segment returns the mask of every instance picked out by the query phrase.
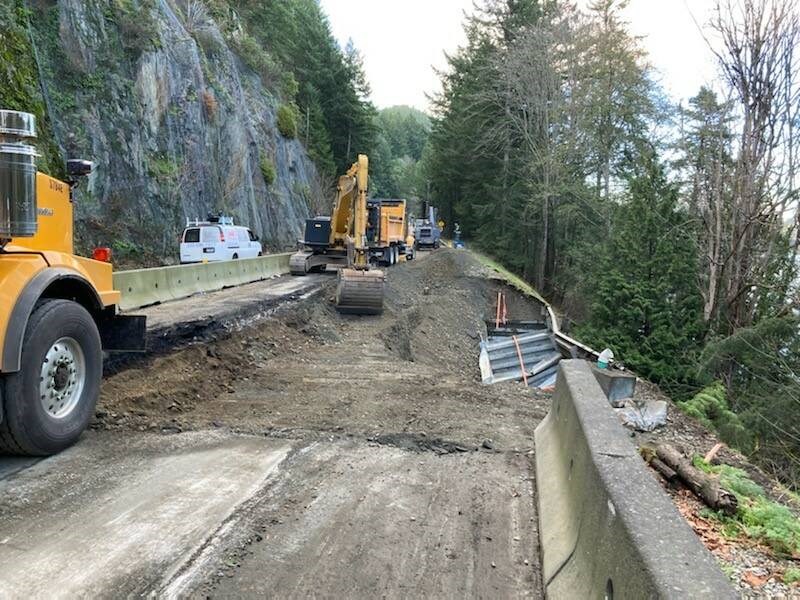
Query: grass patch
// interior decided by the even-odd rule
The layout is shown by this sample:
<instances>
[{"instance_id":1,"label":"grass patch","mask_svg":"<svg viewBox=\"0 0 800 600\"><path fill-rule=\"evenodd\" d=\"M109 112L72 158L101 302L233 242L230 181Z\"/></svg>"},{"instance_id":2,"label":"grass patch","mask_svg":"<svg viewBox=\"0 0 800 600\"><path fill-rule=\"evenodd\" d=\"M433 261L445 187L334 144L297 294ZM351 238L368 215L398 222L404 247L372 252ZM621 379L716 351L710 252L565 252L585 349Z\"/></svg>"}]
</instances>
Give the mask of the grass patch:
<instances>
[{"instance_id":1,"label":"grass patch","mask_svg":"<svg viewBox=\"0 0 800 600\"><path fill-rule=\"evenodd\" d=\"M701 515L715 520L723 524L722 533L727 537L738 537L743 535L764 544L772 549L778 556L795 556L800 554L800 520L787 507L768 499L762 487L755 483L743 470L727 465L712 466L707 463L697 455L693 461L694 465L705 472L718 475L721 486L735 495L738 502L737 514L732 518L708 509L703 510Z\"/></svg>"},{"instance_id":2,"label":"grass patch","mask_svg":"<svg viewBox=\"0 0 800 600\"><path fill-rule=\"evenodd\" d=\"M791 584L795 583L800 582L800 568L788 568L785 572L782 579L785 584Z\"/></svg>"},{"instance_id":3,"label":"grass patch","mask_svg":"<svg viewBox=\"0 0 800 600\"><path fill-rule=\"evenodd\" d=\"M276 178L276 169L274 164L270 158L263 154L261 154L259 162L260 170L267 186L272 185Z\"/></svg>"},{"instance_id":4,"label":"grass patch","mask_svg":"<svg viewBox=\"0 0 800 600\"><path fill-rule=\"evenodd\" d=\"M295 138L297 133L298 110L294 105L288 104L281 104L277 111L277 125L278 129L283 136L287 138Z\"/></svg>"},{"instance_id":5,"label":"grass patch","mask_svg":"<svg viewBox=\"0 0 800 600\"><path fill-rule=\"evenodd\" d=\"M496 272L513 287L525 294L531 296L547 306L550 305L532 286L497 262L487 256L473 250L470 250L480 263Z\"/></svg>"}]
</instances>

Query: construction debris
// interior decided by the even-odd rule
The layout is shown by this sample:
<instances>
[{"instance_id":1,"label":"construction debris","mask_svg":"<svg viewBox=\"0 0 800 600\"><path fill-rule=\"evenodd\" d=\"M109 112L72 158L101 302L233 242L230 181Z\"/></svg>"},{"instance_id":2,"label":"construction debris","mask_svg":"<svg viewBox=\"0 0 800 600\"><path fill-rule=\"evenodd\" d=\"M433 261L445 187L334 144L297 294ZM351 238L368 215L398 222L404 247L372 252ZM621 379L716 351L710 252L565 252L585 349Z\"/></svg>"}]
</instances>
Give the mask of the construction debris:
<instances>
[{"instance_id":1,"label":"construction debris","mask_svg":"<svg viewBox=\"0 0 800 600\"><path fill-rule=\"evenodd\" d=\"M646 432L651 432L658 428L666 425L667 419L667 405L666 401L656 401L636 402L632 400L625 400L620 407L615 409L619 417L624 425L637 431Z\"/></svg>"}]
</instances>

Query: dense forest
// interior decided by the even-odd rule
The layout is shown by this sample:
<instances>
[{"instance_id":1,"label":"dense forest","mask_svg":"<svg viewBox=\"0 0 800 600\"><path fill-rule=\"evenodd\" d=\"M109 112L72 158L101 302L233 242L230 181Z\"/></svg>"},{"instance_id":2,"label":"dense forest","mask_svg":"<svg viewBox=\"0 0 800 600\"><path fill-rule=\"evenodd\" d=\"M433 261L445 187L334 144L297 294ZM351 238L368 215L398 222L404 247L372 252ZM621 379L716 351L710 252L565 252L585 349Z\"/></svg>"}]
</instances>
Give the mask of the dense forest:
<instances>
[{"instance_id":1,"label":"dense forest","mask_svg":"<svg viewBox=\"0 0 800 600\"><path fill-rule=\"evenodd\" d=\"M472 242L524 276L561 307L578 337L599 349L611 347L618 360L672 394L688 412L718 430L722 437L791 482L800 480L800 334L798 280L797 126L800 107L796 50L800 35L796 2L775 0L718 1L712 22L704 25L719 66L719 77L701 88L686 106L674 106L659 87L640 40L631 33L623 17L625 0L596 0L580 11L572 3L549 0L482 0L465 24L467 43L451 56L442 80L443 90L435 99L429 146L422 169L431 181L434 198L449 223L457 221Z\"/></svg>"}]
</instances>

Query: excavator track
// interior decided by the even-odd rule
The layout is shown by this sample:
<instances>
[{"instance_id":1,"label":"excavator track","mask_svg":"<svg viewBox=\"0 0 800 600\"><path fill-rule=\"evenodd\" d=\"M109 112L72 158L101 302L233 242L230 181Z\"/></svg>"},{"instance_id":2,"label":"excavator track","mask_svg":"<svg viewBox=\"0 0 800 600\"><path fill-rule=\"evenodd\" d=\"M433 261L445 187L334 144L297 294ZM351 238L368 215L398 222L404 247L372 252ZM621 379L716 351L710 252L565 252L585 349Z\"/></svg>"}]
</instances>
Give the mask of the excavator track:
<instances>
[{"instance_id":1,"label":"excavator track","mask_svg":"<svg viewBox=\"0 0 800 600\"><path fill-rule=\"evenodd\" d=\"M308 268L307 264L308 259L311 254L310 252L300 251L292 255L289 260L290 272L293 275L297 275L302 276L308 274Z\"/></svg>"},{"instance_id":2,"label":"excavator track","mask_svg":"<svg viewBox=\"0 0 800 600\"><path fill-rule=\"evenodd\" d=\"M341 312L351 314L380 314L383 310L384 286L385 279L383 271L377 270L341 269L338 273L338 281L336 293L336 307Z\"/></svg>"}]
</instances>

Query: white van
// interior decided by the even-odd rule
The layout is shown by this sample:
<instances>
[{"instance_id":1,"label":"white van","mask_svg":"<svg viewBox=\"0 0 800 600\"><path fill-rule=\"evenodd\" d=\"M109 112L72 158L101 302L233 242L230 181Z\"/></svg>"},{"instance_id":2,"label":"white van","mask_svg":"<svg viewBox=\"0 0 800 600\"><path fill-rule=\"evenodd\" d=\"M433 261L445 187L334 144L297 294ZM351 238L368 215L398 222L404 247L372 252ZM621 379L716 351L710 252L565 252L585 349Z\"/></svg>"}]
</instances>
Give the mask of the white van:
<instances>
[{"instance_id":1,"label":"white van","mask_svg":"<svg viewBox=\"0 0 800 600\"><path fill-rule=\"evenodd\" d=\"M206 221L188 221L181 237L180 250L180 260L181 264L231 260L261 256L263 251L259 239L249 228L234 225L233 219L229 217L211 217Z\"/></svg>"}]
</instances>

